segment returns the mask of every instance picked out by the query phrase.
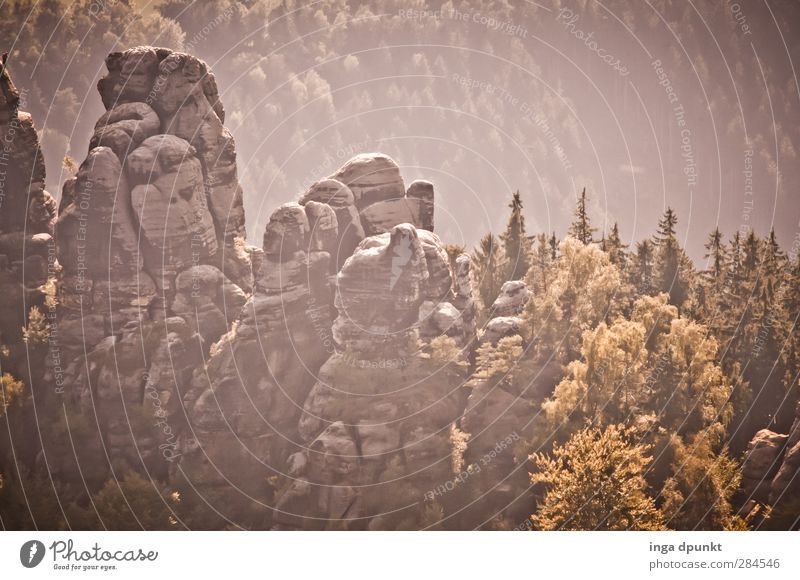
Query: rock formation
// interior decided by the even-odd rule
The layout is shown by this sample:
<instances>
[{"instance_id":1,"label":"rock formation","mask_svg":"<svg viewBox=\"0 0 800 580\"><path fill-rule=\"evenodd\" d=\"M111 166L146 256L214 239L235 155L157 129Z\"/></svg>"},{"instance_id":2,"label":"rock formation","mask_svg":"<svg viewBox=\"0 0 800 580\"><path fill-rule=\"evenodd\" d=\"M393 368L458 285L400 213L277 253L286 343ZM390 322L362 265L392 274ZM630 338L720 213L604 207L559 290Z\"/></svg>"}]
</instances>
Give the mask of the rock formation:
<instances>
[{"instance_id":1,"label":"rock formation","mask_svg":"<svg viewBox=\"0 0 800 580\"><path fill-rule=\"evenodd\" d=\"M279 527L327 528L349 527L374 529L419 526L422 516L419 507L427 491L451 477L449 432L462 410L459 388L464 377L456 364L436 360L425 354L418 332L424 321L425 304L435 304L433 312L454 312L449 325L463 329L451 300L451 278L444 248L434 234L405 223L394 226L390 232L365 239L337 275L335 304L337 312L332 334L338 351L326 361L304 404L297 431L304 447L290 458L289 481L278 502L276 520Z\"/></svg>"},{"instance_id":2,"label":"rock formation","mask_svg":"<svg viewBox=\"0 0 800 580\"><path fill-rule=\"evenodd\" d=\"M742 492L746 495L745 500L776 506L796 498L800 490L800 403L796 410L796 417L789 434L780 434L767 429L760 430L749 443L742 466Z\"/></svg>"},{"instance_id":3,"label":"rock formation","mask_svg":"<svg viewBox=\"0 0 800 580\"><path fill-rule=\"evenodd\" d=\"M394 226L400 223L409 223L418 228L433 232L434 196L433 184L426 181L414 181L406 191L399 167L390 157L380 154L363 154L355 157L343 166L330 178L347 186L353 194L354 203L359 212L364 232L368 236L387 232Z\"/></svg>"},{"instance_id":4,"label":"rock formation","mask_svg":"<svg viewBox=\"0 0 800 580\"><path fill-rule=\"evenodd\" d=\"M263 257L253 295L248 298L237 326L218 342L204 370L198 370L184 398L190 428L182 439L180 469L173 474L178 487L199 490L204 495L225 497L218 509L223 520L241 525L263 526L272 514L268 510L274 479L282 473L286 459L301 444L296 435L297 419L320 366L333 350L330 328L331 324L330 249L335 244L338 234L336 214L330 206L311 201L304 206L294 203L284 204L273 213L264 236Z\"/></svg>"},{"instance_id":5,"label":"rock formation","mask_svg":"<svg viewBox=\"0 0 800 580\"><path fill-rule=\"evenodd\" d=\"M97 85L107 112L97 121L88 152L75 177L65 182L56 229L59 264L63 270L59 284L59 350L63 361L66 401L75 405L98 426L94 461L166 475L168 465L178 457L177 438L185 420L181 400L196 369L201 367L211 345L227 332L243 306L252 287L251 256L259 252L245 246L242 192L237 180L234 140L224 126L224 112L211 71L197 58L161 48L139 47L107 57L108 74Z\"/></svg>"},{"instance_id":6,"label":"rock formation","mask_svg":"<svg viewBox=\"0 0 800 580\"><path fill-rule=\"evenodd\" d=\"M0 66L0 291L3 297L0 301L0 344L9 349L8 356L11 367L4 368L4 372L13 371L16 376L27 377L26 350L22 341L22 329L27 323L31 307L37 307L48 317L50 307L45 305L49 290L45 283L56 275L55 248L52 238L57 205L45 188L45 166L33 120L29 114L19 110L24 104L24 92L21 96L4 65Z\"/></svg>"},{"instance_id":7,"label":"rock formation","mask_svg":"<svg viewBox=\"0 0 800 580\"><path fill-rule=\"evenodd\" d=\"M531 294L523 281L507 281L502 287L500 293L489 310L491 316L480 333L478 341L483 349L495 348L504 339L517 340L523 354L517 364L527 367L525 375L535 377L535 381L522 383L515 380L513 372L493 373L482 367L480 359L476 362L476 369L467 384L470 392L461 424L463 429L469 436L464 461L474 472L469 482L467 496L472 500L464 515L464 527L515 529L527 522L532 501L527 466L520 458L518 444L524 442L533 416L532 412L553 389L561 376L561 366L554 362L532 360L531 354L526 354L529 346L521 337L521 314Z\"/></svg>"},{"instance_id":8,"label":"rock formation","mask_svg":"<svg viewBox=\"0 0 800 580\"><path fill-rule=\"evenodd\" d=\"M464 255L459 289L455 295L447 256L438 236L407 221L432 223L432 205L417 204L418 214L365 214L363 209L406 195L397 165L383 154L357 156L332 177L315 183L296 203L285 204L274 212L264 234L263 255L254 289L236 326L215 347L204 372L197 372L184 399L189 425L180 447L181 461L173 479L179 487L197 489L203 496L223 498L216 517L238 525L298 528L417 526L420 515L416 506L429 488L450 477L450 430L463 408L461 366L431 360L429 344L437 337L449 335L457 346L470 344L475 310L463 276L468 276L468 260ZM419 200L432 191L430 187L414 185ZM394 497L399 513L389 513L387 497ZM384 231L365 238L365 229L376 233L377 216Z\"/></svg>"},{"instance_id":9,"label":"rock formation","mask_svg":"<svg viewBox=\"0 0 800 580\"><path fill-rule=\"evenodd\" d=\"M67 413L92 425L72 459L56 451L42 456L48 470L71 482L81 476L94 488L112 471L136 470L170 482L180 493L194 527L361 528L419 527L440 520L440 505L428 497L429 491L453 478L451 437L465 405L464 382L475 331L475 311L469 284L469 258L461 255L451 273L447 253L433 230L433 185L419 180L406 188L396 162L384 154L361 154L272 214L260 248L247 247L233 140L226 128L213 74L196 58L164 49L141 47L108 56L108 74L97 85L107 112L97 121L88 152L75 177L65 182L55 233L60 268L58 330L62 366L51 352L51 373L60 373ZM28 234L51 233L53 205L42 189L43 169L29 188L39 204L29 212Z\"/></svg>"}]
</instances>

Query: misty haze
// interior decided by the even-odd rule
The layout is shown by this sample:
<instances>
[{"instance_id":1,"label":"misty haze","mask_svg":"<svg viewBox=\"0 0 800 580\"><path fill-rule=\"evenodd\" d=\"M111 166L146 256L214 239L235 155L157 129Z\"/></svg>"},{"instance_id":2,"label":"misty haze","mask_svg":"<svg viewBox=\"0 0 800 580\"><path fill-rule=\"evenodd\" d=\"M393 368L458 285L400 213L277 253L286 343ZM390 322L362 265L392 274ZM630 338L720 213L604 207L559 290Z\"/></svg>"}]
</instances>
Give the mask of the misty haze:
<instances>
[{"instance_id":1,"label":"misty haze","mask_svg":"<svg viewBox=\"0 0 800 580\"><path fill-rule=\"evenodd\" d=\"M0 529L225 530L796 530L800 525L800 200L800 84L796 77L800 7L796 2L451 1L107 0L0 0L0 369Z\"/></svg>"}]
</instances>

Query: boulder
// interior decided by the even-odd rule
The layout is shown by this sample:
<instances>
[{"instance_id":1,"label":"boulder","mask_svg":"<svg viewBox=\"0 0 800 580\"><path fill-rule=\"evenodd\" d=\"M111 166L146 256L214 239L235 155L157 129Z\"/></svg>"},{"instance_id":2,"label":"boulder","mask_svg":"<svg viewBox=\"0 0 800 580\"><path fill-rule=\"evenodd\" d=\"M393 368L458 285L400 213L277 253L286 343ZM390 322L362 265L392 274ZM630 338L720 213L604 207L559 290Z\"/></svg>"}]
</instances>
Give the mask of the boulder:
<instances>
[{"instance_id":1,"label":"boulder","mask_svg":"<svg viewBox=\"0 0 800 580\"><path fill-rule=\"evenodd\" d=\"M331 207L336 215L338 227L338 236L335 251L332 255L337 271L352 254L357 246L365 237L358 211L355 205L353 194L347 186L333 179L326 179L314 183L301 198L299 203L305 205L311 202L324 203Z\"/></svg>"},{"instance_id":2,"label":"boulder","mask_svg":"<svg viewBox=\"0 0 800 580\"><path fill-rule=\"evenodd\" d=\"M510 317L517 316L521 314L530 297L531 293L524 281L507 281L503 285L498 296L495 300L490 309L490 317Z\"/></svg>"},{"instance_id":3,"label":"boulder","mask_svg":"<svg viewBox=\"0 0 800 580\"><path fill-rule=\"evenodd\" d=\"M201 163L195 156L195 150L187 141L171 135L157 135L147 139L126 158L126 173L132 186L130 203L136 215L144 242L142 249L145 267L162 289L173 292L175 275L184 269L210 261L217 251L217 240L203 185L203 172Z\"/></svg>"},{"instance_id":4,"label":"boulder","mask_svg":"<svg viewBox=\"0 0 800 580\"><path fill-rule=\"evenodd\" d=\"M336 172L331 178L344 184L352 191L355 204L359 211L377 202L405 198L405 188L399 167L391 157L378 153L360 154L351 159Z\"/></svg>"},{"instance_id":5,"label":"boulder","mask_svg":"<svg viewBox=\"0 0 800 580\"><path fill-rule=\"evenodd\" d=\"M120 159L124 159L128 154L132 152L146 139L160 133L160 120L157 114L148 104L140 102L131 102L117 105L105 113L96 123L94 133L89 144L90 150L96 147L105 146L110 147Z\"/></svg>"}]
</instances>

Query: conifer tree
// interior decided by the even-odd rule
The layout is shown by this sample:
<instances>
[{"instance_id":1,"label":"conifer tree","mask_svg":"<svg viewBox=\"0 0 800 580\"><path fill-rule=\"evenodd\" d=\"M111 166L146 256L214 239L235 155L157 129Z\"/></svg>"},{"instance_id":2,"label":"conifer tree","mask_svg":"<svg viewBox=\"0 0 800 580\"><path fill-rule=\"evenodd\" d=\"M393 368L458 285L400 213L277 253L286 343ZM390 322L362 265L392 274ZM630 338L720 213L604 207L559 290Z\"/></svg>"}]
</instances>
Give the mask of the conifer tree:
<instances>
[{"instance_id":1,"label":"conifer tree","mask_svg":"<svg viewBox=\"0 0 800 580\"><path fill-rule=\"evenodd\" d=\"M739 485L741 478L738 464L729 455L727 448L717 449L722 446L719 441L721 432L717 427L711 427L692 436L690 443L686 443L674 436L672 444L674 457L672 469L674 475L667 480L661 493L663 500L662 510L668 526L680 530L746 530L744 522L734 514L731 500Z\"/></svg>"},{"instance_id":2,"label":"conifer tree","mask_svg":"<svg viewBox=\"0 0 800 580\"><path fill-rule=\"evenodd\" d=\"M474 251L471 257L472 264L471 273L473 280L473 286L477 291L479 306L485 313L491 307L498 295L503 284L506 280L507 262L502 245L496 236L488 232L480 241L479 245Z\"/></svg>"},{"instance_id":3,"label":"conifer tree","mask_svg":"<svg viewBox=\"0 0 800 580\"><path fill-rule=\"evenodd\" d=\"M555 232L552 232L549 242L550 249L551 255L551 260L554 261L558 258L558 241L556 237Z\"/></svg>"},{"instance_id":4,"label":"conifer tree","mask_svg":"<svg viewBox=\"0 0 800 580\"><path fill-rule=\"evenodd\" d=\"M715 285L719 284L724 279L726 262L727 258L722 234L717 226L709 235L705 245L706 253L703 257L708 261L709 265L705 273Z\"/></svg>"},{"instance_id":5,"label":"conifer tree","mask_svg":"<svg viewBox=\"0 0 800 580\"><path fill-rule=\"evenodd\" d=\"M676 234L677 216L669 206L659 221L657 233L653 240L656 247L655 282L657 291L669 293L670 302L680 308L689 296L690 278L690 268L689 261L678 242Z\"/></svg>"},{"instance_id":6,"label":"conifer tree","mask_svg":"<svg viewBox=\"0 0 800 580\"><path fill-rule=\"evenodd\" d=\"M606 250L612 263L617 266L620 270L624 272L626 268L627 257L626 253L627 245L623 244L619 232L618 222L615 222L612 228L606 244Z\"/></svg>"},{"instance_id":7,"label":"conifer tree","mask_svg":"<svg viewBox=\"0 0 800 580\"><path fill-rule=\"evenodd\" d=\"M587 245L593 242L593 233L597 230L591 226L586 205L586 188L583 188L576 207L574 219L569 229L569 234L583 243Z\"/></svg>"},{"instance_id":8,"label":"conifer tree","mask_svg":"<svg viewBox=\"0 0 800 580\"><path fill-rule=\"evenodd\" d=\"M730 244L728 266L727 278L725 286L727 292L735 297L739 294L739 283L741 279L742 269L742 252L741 233L737 230L731 240Z\"/></svg>"},{"instance_id":9,"label":"conifer tree","mask_svg":"<svg viewBox=\"0 0 800 580\"><path fill-rule=\"evenodd\" d=\"M532 255L532 262L527 282L529 282L529 288L537 293L543 294L547 292L551 275L550 270L554 261L546 234L542 233L536 237L536 244L535 249ZM535 275L530 276L531 272Z\"/></svg>"},{"instance_id":10,"label":"conifer tree","mask_svg":"<svg viewBox=\"0 0 800 580\"><path fill-rule=\"evenodd\" d=\"M526 233L525 220L522 211L523 207L520 192L516 191L512 194L512 199L509 205L511 212L505 231L501 236L507 261L506 280L521 280L528 270L530 263L531 243Z\"/></svg>"},{"instance_id":11,"label":"conifer tree","mask_svg":"<svg viewBox=\"0 0 800 580\"><path fill-rule=\"evenodd\" d=\"M636 254L634 259L633 278L634 285L639 294L646 295L650 295L654 293L653 277L654 259L654 252L653 245L650 241L646 239L636 244Z\"/></svg>"}]
</instances>

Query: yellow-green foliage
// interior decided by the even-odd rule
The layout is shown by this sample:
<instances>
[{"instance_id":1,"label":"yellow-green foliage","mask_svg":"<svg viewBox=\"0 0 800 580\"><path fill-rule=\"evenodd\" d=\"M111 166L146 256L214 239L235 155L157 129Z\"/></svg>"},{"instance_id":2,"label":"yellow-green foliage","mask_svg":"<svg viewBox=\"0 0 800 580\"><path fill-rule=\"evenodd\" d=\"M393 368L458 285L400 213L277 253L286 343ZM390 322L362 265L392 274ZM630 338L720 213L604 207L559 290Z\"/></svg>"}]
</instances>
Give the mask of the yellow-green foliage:
<instances>
[{"instance_id":1,"label":"yellow-green foliage","mask_svg":"<svg viewBox=\"0 0 800 580\"><path fill-rule=\"evenodd\" d=\"M22 381L16 379L9 373L3 373L0 385L0 417L5 415L8 408L20 401L24 390L24 385Z\"/></svg>"},{"instance_id":2,"label":"yellow-green foliage","mask_svg":"<svg viewBox=\"0 0 800 580\"><path fill-rule=\"evenodd\" d=\"M122 481L108 480L100 491L93 496L92 504L96 514L99 529L120 530L163 530L175 528L173 505L179 497L171 493L165 493L160 490L158 482L145 479L136 473L130 472L123 476Z\"/></svg>"},{"instance_id":3,"label":"yellow-green foliage","mask_svg":"<svg viewBox=\"0 0 800 580\"><path fill-rule=\"evenodd\" d=\"M487 378L506 377L513 373L517 367L523 354L523 345L521 336L515 336L501 338L495 346L488 342L477 350L476 360L479 378Z\"/></svg>"},{"instance_id":4,"label":"yellow-green foliage","mask_svg":"<svg viewBox=\"0 0 800 580\"><path fill-rule=\"evenodd\" d=\"M563 445L555 445L551 456L538 453L530 457L538 471L531 474L531 483L544 485L545 495L532 519L538 530L664 530L663 519L653 500L648 494L644 474L650 459L647 446L629 442L627 433L623 428L612 425L603 430L588 428L578 431Z\"/></svg>"},{"instance_id":5,"label":"yellow-green foliage","mask_svg":"<svg viewBox=\"0 0 800 580\"><path fill-rule=\"evenodd\" d=\"M22 329L23 335L23 340L31 347L43 346L47 344L49 337L50 329L45 316L37 306L32 306L29 312L27 325Z\"/></svg>"},{"instance_id":6,"label":"yellow-green foliage","mask_svg":"<svg viewBox=\"0 0 800 580\"><path fill-rule=\"evenodd\" d=\"M570 362L563 380L558 384L553 394L542 406L549 429L566 428L570 432L587 421L600 425L623 421L629 424L649 416L671 433L694 433L718 422L726 426L731 416L730 396L731 387L716 360L718 345L703 325L678 316L675 308L666 303L667 295L641 298L635 303L631 321L620 318L610 325L601 322L595 329L583 333L579 359Z\"/></svg>"},{"instance_id":7,"label":"yellow-green foliage","mask_svg":"<svg viewBox=\"0 0 800 580\"><path fill-rule=\"evenodd\" d=\"M672 469L673 475L665 484L661 494L664 500L662 510L669 526L680 530L698 530L742 529L746 527L742 519L734 515L731 500L741 481L741 475L738 463L729 456L727 449L720 444L725 432L718 424L696 434L687 444L677 437L673 438L674 454Z\"/></svg>"},{"instance_id":8,"label":"yellow-green foliage","mask_svg":"<svg viewBox=\"0 0 800 580\"><path fill-rule=\"evenodd\" d=\"M463 350L459 348L455 341L452 337L444 336L440 336L432 339L430 343L430 359L433 364L439 367L451 364L465 365L464 354Z\"/></svg>"},{"instance_id":9,"label":"yellow-green foliage","mask_svg":"<svg viewBox=\"0 0 800 580\"><path fill-rule=\"evenodd\" d=\"M453 423L450 430L451 460L451 467L453 475L457 475L461 473L464 466L464 455L467 449L467 444L470 437L470 434L460 430Z\"/></svg>"},{"instance_id":10,"label":"yellow-green foliage","mask_svg":"<svg viewBox=\"0 0 800 580\"><path fill-rule=\"evenodd\" d=\"M545 293L536 295L526 306L523 319L526 338L548 345L553 345L569 359L579 348L581 333L592 328L612 314L612 300L619 290L621 277L617 267L611 263L607 254L594 245L586 245L573 238L568 238L560 243L560 255L551 272L551 279Z\"/></svg>"}]
</instances>

